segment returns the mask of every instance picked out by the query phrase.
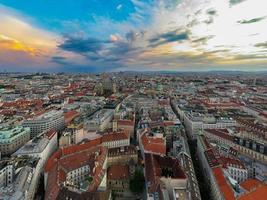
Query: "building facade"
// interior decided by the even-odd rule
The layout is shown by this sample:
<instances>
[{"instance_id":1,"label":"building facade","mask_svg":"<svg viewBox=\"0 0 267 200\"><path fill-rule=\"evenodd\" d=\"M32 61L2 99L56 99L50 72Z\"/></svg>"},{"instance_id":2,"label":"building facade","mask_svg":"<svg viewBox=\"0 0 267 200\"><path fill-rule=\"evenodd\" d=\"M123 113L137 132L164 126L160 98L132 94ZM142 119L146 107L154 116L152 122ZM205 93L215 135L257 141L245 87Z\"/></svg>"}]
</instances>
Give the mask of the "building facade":
<instances>
[{"instance_id":1,"label":"building facade","mask_svg":"<svg viewBox=\"0 0 267 200\"><path fill-rule=\"evenodd\" d=\"M58 131L59 131L64 127L65 123L64 116L62 111L58 111L52 110L37 117L24 121L22 125L25 127L29 127L31 132L31 138L33 138L44 132L54 129Z\"/></svg>"},{"instance_id":2,"label":"building facade","mask_svg":"<svg viewBox=\"0 0 267 200\"><path fill-rule=\"evenodd\" d=\"M15 127L6 127L0 128L0 147L1 155L9 155L13 153L18 149L23 146L26 142L30 140L30 128L19 126Z\"/></svg>"}]
</instances>

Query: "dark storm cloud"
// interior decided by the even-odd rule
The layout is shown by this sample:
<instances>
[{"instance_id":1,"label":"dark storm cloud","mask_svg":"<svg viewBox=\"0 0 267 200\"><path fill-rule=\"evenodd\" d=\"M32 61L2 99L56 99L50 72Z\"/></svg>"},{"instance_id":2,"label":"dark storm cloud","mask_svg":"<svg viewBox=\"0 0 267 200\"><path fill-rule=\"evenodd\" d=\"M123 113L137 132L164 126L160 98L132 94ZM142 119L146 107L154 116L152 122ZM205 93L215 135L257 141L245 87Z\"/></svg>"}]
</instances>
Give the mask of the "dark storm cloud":
<instances>
[{"instance_id":1,"label":"dark storm cloud","mask_svg":"<svg viewBox=\"0 0 267 200\"><path fill-rule=\"evenodd\" d=\"M67 37L63 43L58 46L60 48L66 51L69 51L77 53L86 53L91 52L95 53L103 49L104 45L108 43L110 43L110 41L106 40L101 40L94 38L75 37Z\"/></svg>"},{"instance_id":2,"label":"dark storm cloud","mask_svg":"<svg viewBox=\"0 0 267 200\"><path fill-rule=\"evenodd\" d=\"M189 35L188 31L179 32L176 30L174 31L172 31L158 35L157 36L152 38L149 40L150 44L150 47L154 47L165 44L170 42L181 41L187 40L189 39Z\"/></svg>"},{"instance_id":3,"label":"dark storm cloud","mask_svg":"<svg viewBox=\"0 0 267 200\"><path fill-rule=\"evenodd\" d=\"M255 44L255 47L258 47L267 48L267 41L265 42Z\"/></svg>"},{"instance_id":4,"label":"dark storm cloud","mask_svg":"<svg viewBox=\"0 0 267 200\"><path fill-rule=\"evenodd\" d=\"M70 63L66 61L68 60L64 57L60 56L53 56L52 58L51 56L51 61L58 64L63 65L68 64Z\"/></svg>"},{"instance_id":5,"label":"dark storm cloud","mask_svg":"<svg viewBox=\"0 0 267 200\"><path fill-rule=\"evenodd\" d=\"M118 66L122 66L126 60L141 52L142 52L142 48L136 48L136 44L143 36L145 32L137 32L131 31L125 34L125 39L121 38L115 41L107 40L102 40L95 38L80 37L76 37L66 36L64 42L57 46L65 51L69 51L81 55L90 61L91 64L111 66L114 67L114 65ZM53 57L51 60L56 63L61 64L65 64L66 60L62 57Z\"/></svg>"},{"instance_id":6,"label":"dark storm cloud","mask_svg":"<svg viewBox=\"0 0 267 200\"><path fill-rule=\"evenodd\" d=\"M265 16L263 17L255 18L247 20L242 20L238 21L238 23L243 24L249 24L258 22L263 20L267 17Z\"/></svg>"},{"instance_id":7,"label":"dark storm cloud","mask_svg":"<svg viewBox=\"0 0 267 200\"><path fill-rule=\"evenodd\" d=\"M50 59L50 61L59 65L64 66L71 66L75 65L75 62L74 62L63 56L52 56Z\"/></svg>"}]
</instances>

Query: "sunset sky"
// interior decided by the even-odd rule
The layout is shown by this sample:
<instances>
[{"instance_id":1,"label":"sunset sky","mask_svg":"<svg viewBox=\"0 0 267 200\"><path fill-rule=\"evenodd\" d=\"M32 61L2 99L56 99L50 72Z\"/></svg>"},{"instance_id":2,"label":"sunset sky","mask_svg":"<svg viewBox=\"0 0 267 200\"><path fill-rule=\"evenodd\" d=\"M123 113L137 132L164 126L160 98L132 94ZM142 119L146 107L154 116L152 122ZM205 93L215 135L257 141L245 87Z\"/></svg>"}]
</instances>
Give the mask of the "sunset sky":
<instances>
[{"instance_id":1,"label":"sunset sky","mask_svg":"<svg viewBox=\"0 0 267 200\"><path fill-rule=\"evenodd\" d=\"M267 70L267 1L263 0L63 0L0 0L0 72L7 71L26 71L35 72L39 71L56 72L64 71L77 72L124 71L128 70L149 71L164 70L187 71L224 70L237 70L254 71Z\"/></svg>"}]
</instances>

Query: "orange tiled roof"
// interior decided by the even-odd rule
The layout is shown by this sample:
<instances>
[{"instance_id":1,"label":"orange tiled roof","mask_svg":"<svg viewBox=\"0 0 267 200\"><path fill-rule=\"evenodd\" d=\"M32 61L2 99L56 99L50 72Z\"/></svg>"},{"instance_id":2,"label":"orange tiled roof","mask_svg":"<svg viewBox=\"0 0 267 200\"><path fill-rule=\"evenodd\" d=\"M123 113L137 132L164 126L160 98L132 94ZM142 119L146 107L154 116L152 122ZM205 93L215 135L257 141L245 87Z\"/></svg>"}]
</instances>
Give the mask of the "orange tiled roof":
<instances>
[{"instance_id":1,"label":"orange tiled roof","mask_svg":"<svg viewBox=\"0 0 267 200\"><path fill-rule=\"evenodd\" d=\"M57 133L56 130L52 129L48 131L44 134L48 139L50 139Z\"/></svg>"},{"instance_id":2,"label":"orange tiled roof","mask_svg":"<svg viewBox=\"0 0 267 200\"><path fill-rule=\"evenodd\" d=\"M263 185L261 186L260 186L256 189L249 193L244 195L237 199L240 200L266 200L267 196L267 185Z\"/></svg>"},{"instance_id":3,"label":"orange tiled roof","mask_svg":"<svg viewBox=\"0 0 267 200\"><path fill-rule=\"evenodd\" d=\"M111 132L113 133L104 134L102 137L102 142L108 142L112 141L119 140L129 139L130 136L128 132L122 131L124 132L117 132L115 133Z\"/></svg>"},{"instance_id":4,"label":"orange tiled roof","mask_svg":"<svg viewBox=\"0 0 267 200\"><path fill-rule=\"evenodd\" d=\"M117 124L118 122L118 125L127 126L134 126L134 121L130 120L118 120Z\"/></svg>"},{"instance_id":5,"label":"orange tiled roof","mask_svg":"<svg viewBox=\"0 0 267 200\"><path fill-rule=\"evenodd\" d=\"M241 187L248 191L250 191L260 186L261 185L265 184L264 183L256 179L251 178L249 179L248 179L245 181L241 183L240 184Z\"/></svg>"},{"instance_id":6,"label":"orange tiled roof","mask_svg":"<svg viewBox=\"0 0 267 200\"><path fill-rule=\"evenodd\" d=\"M223 174L222 168L220 167L216 167L212 168L214 176L216 179L216 180L221 192L222 192L225 199L226 200L235 200L234 193L230 186L228 184Z\"/></svg>"},{"instance_id":7,"label":"orange tiled roof","mask_svg":"<svg viewBox=\"0 0 267 200\"><path fill-rule=\"evenodd\" d=\"M76 117L80 115L80 113L74 110L71 110L71 111L64 113L64 115L65 123L69 123L70 122Z\"/></svg>"},{"instance_id":8,"label":"orange tiled roof","mask_svg":"<svg viewBox=\"0 0 267 200\"><path fill-rule=\"evenodd\" d=\"M222 156L220 156L220 159L218 161L222 164L223 168L227 168L230 165L234 166L235 168L244 169L245 169L245 166L240 160L228 157Z\"/></svg>"},{"instance_id":9,"label":"orange tiled roof","mask_svg":"<svg viewBox=\"0 0 267 200\"><path fill-rule=\"evenodd\" d=\"M144 133L141 138L142 144L144 148L145 151L153 153L157 153L165 155L166 153L166 147L165 140L161 138L156 138L150 137L148 136Z\"/></svg>"},{"instance_id":10,"label":"orange tiled roof","mask_svg":"<svg viewBox=\"0 0 267 200\"><path fill-rule=\"evenodd\" d=\"M229 132L225 129L205 129L205 131L212 134L225 139L231 141L235 140L233 139L235 138L227 133Z\"/></svg>"},{"instance_id":11,"label":"orange tiled roof","mask_svg":"<svg viewBox=\"0 0 267 200\"><path fill-rule=\"evenodd\" d=\"M145 155L145 175L146 181L150 183L148 187L148 192L151 193L156 192L160 184L160 179L162 176L162 169L165 168L170 168L173 172L172 179L185 179L187 178L182 168L180 167L179 160L175 158L164 156L155 155L147 153Z\"/></svg>"},{"instance_id":12,"label":"orange tiled roof","mask_svg":"<svg viewBox=\"0 0 267 200\"><path fill-rule=\"evenodd\" d=\"M57 153L50 158L53 162L49 164L49 166L46 165L46 172L48 172L47 187L45 199L50 199L55 200L58 194L60 185L66 180L66 176L68 172L86 165L89 165L91 170L90 175L94 178L89 187L87 191L95 191L101 182L103 177L105 173L102 168L106 158L107 154L107 148L100 146L93 146L93 147L76 151L70 154L65 154L65 155ZM97 161L98 165L95 164ZM54 158L57 157L57 159Z\"/></svg>"},{"instance_id":13,"label":"orange tiled roof","mask_svg":"<svg viewBox=\"0 0 267 200\"><path fill-rule=\"evenodd\" d=\"M115 180L128 179L130 175L129 172L129 166L125 165L113 165L108 168L108 179L111 180Z\"/></svg>"}]
</instances>

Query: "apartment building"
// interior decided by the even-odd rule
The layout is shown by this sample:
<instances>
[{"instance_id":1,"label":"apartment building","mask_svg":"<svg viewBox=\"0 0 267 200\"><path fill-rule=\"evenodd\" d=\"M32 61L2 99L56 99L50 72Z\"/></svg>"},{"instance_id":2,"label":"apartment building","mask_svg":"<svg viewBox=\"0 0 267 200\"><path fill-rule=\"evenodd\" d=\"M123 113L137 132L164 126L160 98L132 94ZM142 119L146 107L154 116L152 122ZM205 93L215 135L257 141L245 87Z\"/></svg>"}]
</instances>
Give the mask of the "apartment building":
<instances>
[{"instance_id":1,"label":"apartment building","mask_svg":"<svg viewBox=\"0 0 267 200\"><path fill-rule=\"evenodd\" d=\"M2 155L9 155L13 153L18 149L24 145L24 144L30 140L30 128L19 126L14 127L10 126L8 127L0 127L0 151Z\"/></svg>"},{"instance_id":2,"label":"apartment building","mask_svg":"<svg viewBox=\"0 0 267 200\"><path fill-rule=\"evenodd\" d=\"M31 132L31 138L33 138L44 132L54 129L54 130L59 131L65 126L65 121L64 116L62 111L51 110L51 111L45 113L41 115L24 121L22 125L25 127L29 127Z\"/></svg>"}]
</instances>

